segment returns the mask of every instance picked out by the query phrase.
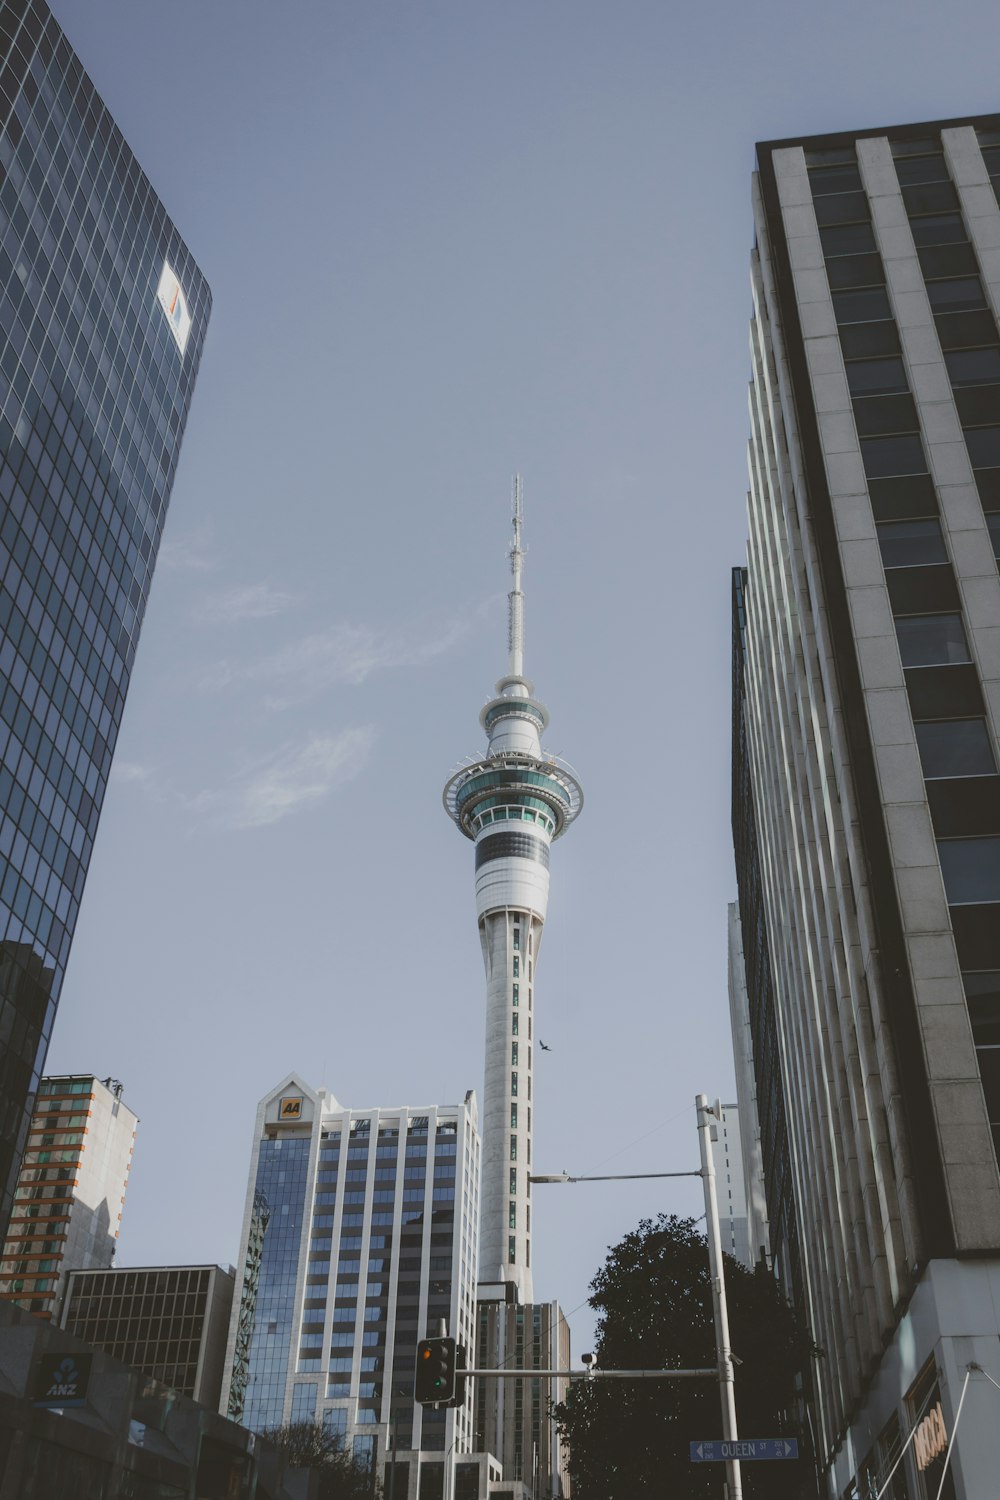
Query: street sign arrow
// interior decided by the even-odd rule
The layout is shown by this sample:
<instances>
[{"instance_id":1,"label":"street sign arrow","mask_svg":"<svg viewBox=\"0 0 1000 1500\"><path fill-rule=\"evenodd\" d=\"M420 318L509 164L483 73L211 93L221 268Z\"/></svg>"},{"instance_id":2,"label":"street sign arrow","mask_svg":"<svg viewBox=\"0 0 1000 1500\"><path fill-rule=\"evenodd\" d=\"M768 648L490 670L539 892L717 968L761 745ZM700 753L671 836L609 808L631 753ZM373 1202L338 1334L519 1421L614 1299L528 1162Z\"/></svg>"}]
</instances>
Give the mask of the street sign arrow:
<instances>
[{"instance_id":1,"label":"street sign arrow","mask_svg":"<svg viewBox=\"0 0 1000 1500\"><path fill-rule=\"evenodd\" d=\"M691 1441L689 1447L691 1462L716 1462L778 1460L793 1460L798 1458L797 1439L769 1438L765 1439L712 1440Z\"/></svg>"}]
</instances>

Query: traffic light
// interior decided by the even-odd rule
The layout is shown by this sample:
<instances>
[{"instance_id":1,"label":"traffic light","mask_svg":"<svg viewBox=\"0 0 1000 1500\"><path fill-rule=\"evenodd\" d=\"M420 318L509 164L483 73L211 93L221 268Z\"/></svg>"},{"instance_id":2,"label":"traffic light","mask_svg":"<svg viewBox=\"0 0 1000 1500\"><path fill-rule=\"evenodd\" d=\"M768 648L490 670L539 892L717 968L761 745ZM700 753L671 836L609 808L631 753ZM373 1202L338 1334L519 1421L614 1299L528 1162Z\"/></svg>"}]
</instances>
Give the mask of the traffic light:
<instances>
[{"instance_id":1,"label":"traffic light","mask_svg":"<svg viewBox=\"0 0 1000 1500\"><path fill-rule=\"evenodd\" d=\"M467 1352L464 1346L456 1344L455 1357L454 1393L447 1405L451 1407L459 1407L464 1406L466 1385L466 1377L464 1371L467 1365Z\"/></svg>"},{"instance_id":2,"label":"traffic light","mask_svg":"<svg viewBox=\"0 0 1000 1500\"><path fill-rule=\"evenodd\" d=\"M423 1405L440 1405L453 1403L456 1392L457 1353L455 1339L446 1337L421 1340L417 1348L415 1387L415 1400Z\"/></svg>"}]
</instances>

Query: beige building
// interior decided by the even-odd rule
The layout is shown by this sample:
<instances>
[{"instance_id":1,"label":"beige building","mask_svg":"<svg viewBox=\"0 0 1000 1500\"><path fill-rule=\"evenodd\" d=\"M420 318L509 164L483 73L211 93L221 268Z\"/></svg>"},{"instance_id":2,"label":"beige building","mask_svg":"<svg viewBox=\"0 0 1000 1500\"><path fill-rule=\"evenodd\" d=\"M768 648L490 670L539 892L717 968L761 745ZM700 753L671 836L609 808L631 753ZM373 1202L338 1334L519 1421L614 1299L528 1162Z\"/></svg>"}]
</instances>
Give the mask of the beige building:
<instances>
[{"instance_id":1,"label":"beige building","mask_svg":"<svg viewBox=\"0 0 1000 1500\"><path fill-rule=\"evenodd\" d=\"M10 1300L40 1316L56 1318L68 1270L102 1268L112 1266L134 1146L137 1118L122 1100L122 1085L115 1079L99 1080L89 1074L44 1078L40 1084L16 1190L13 1210L0 1264L0 1299Z\"/></svg>"}]
</instances>

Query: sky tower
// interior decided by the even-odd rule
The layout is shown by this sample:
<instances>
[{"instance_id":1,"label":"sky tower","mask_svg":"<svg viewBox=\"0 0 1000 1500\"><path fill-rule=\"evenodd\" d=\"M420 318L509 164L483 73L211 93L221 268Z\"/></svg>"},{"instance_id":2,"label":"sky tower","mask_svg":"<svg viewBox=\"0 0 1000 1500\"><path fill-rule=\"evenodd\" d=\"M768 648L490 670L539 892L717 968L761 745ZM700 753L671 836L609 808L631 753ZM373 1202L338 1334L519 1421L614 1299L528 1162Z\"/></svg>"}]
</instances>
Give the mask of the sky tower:
<instances>
[{"instance_id":1,"label":"sky tower","mask_svg":"<svg viewBox=\"0 0 1000 1500\"><path fill-rule=\"evenodd\" d=\"M548 901L550 844L573 822L582 805L582 790L574 774L555 757L544 753L539 739L550 718L523 674L522 510L520 477L513 488L513 535L509 554L513 584L509 595L508 672L496 685L496 695L483 708L479 720L488 737L487 756L453 774L444 791L445 808L463 833L475 843L477 915L487 979L487 1002L482 1171L480 1282L516 1284L519 1302L532 1302L529 1174L532 1169L532 1055L534 1038L534 975Z\"/></svg>"}]
</instances>

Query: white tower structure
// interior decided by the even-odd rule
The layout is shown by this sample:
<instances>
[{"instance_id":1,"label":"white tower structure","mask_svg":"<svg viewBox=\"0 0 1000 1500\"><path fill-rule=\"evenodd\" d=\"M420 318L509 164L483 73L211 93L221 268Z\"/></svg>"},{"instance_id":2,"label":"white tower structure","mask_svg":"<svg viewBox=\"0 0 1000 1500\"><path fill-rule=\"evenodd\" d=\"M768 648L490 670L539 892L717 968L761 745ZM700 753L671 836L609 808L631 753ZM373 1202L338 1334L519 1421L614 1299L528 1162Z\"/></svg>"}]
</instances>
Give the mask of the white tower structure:
<instances>
[{"instance_id":1,"label":"white tower structure","mask_svg":"<svg viewBox=\"0 0 1000 1500\"><path fill-rule=\"evenodd\" d=\"M530 1201L534 973L547 909L550 847L576 817L583 803L582 790L574 774L556 757L543 753L540 736L550 720L546 710L535 698L533 684L523 676L522 505L520 478L514 479L513 538L509 553L513 583L509 596L508 670L479 716L488 737L488 755L452 775L444 791L445 808L462 832L475 843L476 906L487 980L486 1064L484 1089L480 1280L485 1284L514 1283L518 1302L531 1302Z\"/></svg>"}]
</instances>

